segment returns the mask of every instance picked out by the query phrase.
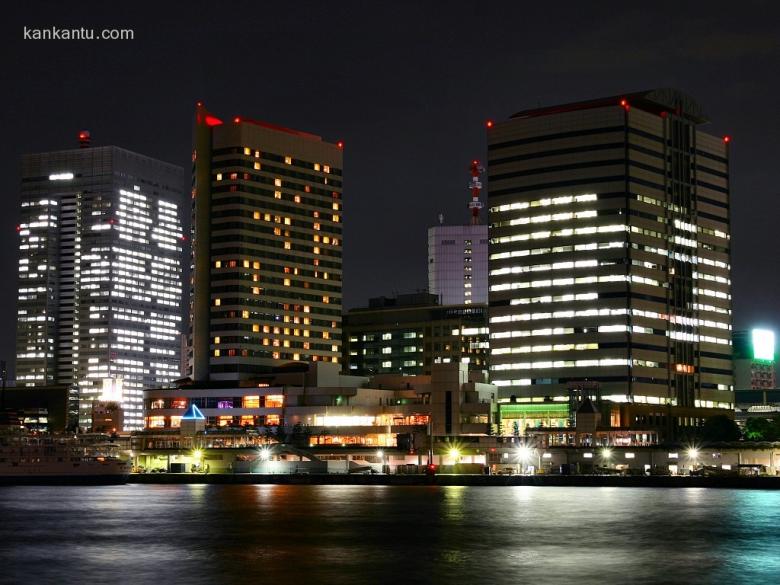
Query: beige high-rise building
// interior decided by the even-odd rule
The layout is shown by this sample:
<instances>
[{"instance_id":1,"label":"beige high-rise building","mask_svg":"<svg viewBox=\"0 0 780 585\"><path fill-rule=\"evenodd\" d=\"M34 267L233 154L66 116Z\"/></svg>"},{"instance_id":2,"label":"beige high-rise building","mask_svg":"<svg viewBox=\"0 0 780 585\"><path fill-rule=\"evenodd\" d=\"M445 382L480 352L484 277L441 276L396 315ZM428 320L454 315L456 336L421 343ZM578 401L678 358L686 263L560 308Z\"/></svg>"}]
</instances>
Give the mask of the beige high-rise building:
<instances>
[{"instance_id":1,"label":"beige high-rise building","mask_svg":"<svg viewBox=\"0 0 780 585\"><path fill-rule=\"evenodd\" d=\"M500 395L515 402L566 403L577 388L616 405L628 403L631 408L613 409L612 425L661 427L673 435L679 427L698 426L709 415L730 413L733 407L729 202L729 139L702 131L707 119L698 103L678 91L663 89L525 111L495 125L488 131L490 356L491 381L499 387Z\"/></svg>"},{"instance_id":2,"label":"beige high-rise building","mask_svg":"<svg viewBox=\"0 0 780 585\"><path fill-rule=\"evenodd\" d=\"M218 119L199 103L196 110L193 197L193 255L191 317L192 378L197 381L246 380L291 361L317 361L338 362L341 348L342 269L342 145L325 142L318 136L247 118Z\"/></svg>"}]
</instances>

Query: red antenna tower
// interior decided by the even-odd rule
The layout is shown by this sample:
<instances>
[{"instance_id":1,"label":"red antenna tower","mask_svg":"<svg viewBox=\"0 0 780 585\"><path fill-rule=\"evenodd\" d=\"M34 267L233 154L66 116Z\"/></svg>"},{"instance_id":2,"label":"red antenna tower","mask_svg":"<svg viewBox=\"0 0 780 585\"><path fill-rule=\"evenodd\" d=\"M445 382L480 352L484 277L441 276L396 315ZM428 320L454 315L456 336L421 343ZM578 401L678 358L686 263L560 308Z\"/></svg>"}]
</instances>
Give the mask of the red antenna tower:
<instances>
[{"instance_id":1,"label":"red antenna tower","mask_svg":"<svg viewBox=\"0 0 780 585\"><path fill-rule=\"evenodd\" d=\"M484 169L480 164L478 160L473 160L470 166L471 180L469 184L469 189L471 193L471 200L468 204L468 207L471 211L471 225L480 225L480 211L483 206L480 197L482 187L482 183L480 179Z\"/></svg>"}]
</instances>

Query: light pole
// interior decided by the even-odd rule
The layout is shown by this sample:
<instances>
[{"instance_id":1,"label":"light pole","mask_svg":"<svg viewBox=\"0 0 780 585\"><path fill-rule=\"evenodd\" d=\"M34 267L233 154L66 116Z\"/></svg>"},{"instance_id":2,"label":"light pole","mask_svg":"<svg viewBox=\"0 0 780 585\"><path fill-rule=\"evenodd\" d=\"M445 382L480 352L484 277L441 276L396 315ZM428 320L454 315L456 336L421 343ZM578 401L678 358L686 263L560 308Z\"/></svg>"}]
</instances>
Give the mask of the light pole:
<instances>
[{"instance_id":1,"label":"light pole","mask_svg":"<svg viewBox=\"0 0 780 585\"><path fill-rule=\"evenodd\" d=\"M699 450L695 447L690 447L687 451L687 455L689 460L690 466L690 470L691 474L695 470L699 455Z\"/></svg>"},{"instance_id":2,"label":"light pole","mask_svg":"<svg viewBox=\"0 0 780 585\"><path fill-rule=\"evenodd\" d=\"M609 447L605 447L601 450L601 454L602 462L606 468L608 468L612 455L612 451Z\"/></svg>"},{"instance_id":3,"label":"light pole","mask_svg":"<svg viewBox=\"0 0 780 585\"><path fill-rule=\"evenodd\" d=\"M526 445L520 445L516 451L516 460L518 464L518 474L524 474L526 471L528 462L531 458L533 454L533 449Z\"/></svg>"}]
</instances>

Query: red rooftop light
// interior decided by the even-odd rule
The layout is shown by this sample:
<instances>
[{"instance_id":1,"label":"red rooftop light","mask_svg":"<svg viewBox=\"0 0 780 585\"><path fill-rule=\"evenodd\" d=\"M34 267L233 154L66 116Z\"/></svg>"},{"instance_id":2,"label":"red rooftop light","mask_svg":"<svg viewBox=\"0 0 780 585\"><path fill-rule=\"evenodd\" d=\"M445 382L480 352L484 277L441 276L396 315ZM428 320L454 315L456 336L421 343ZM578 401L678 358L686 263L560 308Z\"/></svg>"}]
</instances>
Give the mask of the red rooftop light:
<instances>
[{"instance_id":1,"label":"red rooftop light","mask_svg":"<svg viewBox=\"0 0 780 585\"><path fill-rule=\"evenodd\" d=\"M630 106L628 102L625 98L620 100L620 106L624 108L627 112L628 111Z\"/></svg>"},{"instance_id":2,"label":"red rooftop light","mask_svg":"<svg viewBox=\"0 0 780 585\"><path fill-rule=\"evenodd\" d=\"M343 149L344 145L344 143L343 141L339 141L337 142L337 146L339 149Z\"/></svg>"},{"instance_id":3,"label":"red rooftop light","mask_svg":"<svg viewBox=\"0 0 780 585\"><path fill-rule=\"evenodd\" d=\"M206 125L211 127L220 125L224 122L218 118L209 114L208 113L205 117L205 121Z\"/></svg>"},{"instance_id":4,"label":"red rooftop light","mask_svg":"<svg viewBox=\"0 0 780 585\"><path fill-rule=\"evenodd\" d=\"M494 124L495 123L491 120L487 120L486 123L486 127L488 128L492 128Z\"/></svg>"},{"instance_id":5,"label":"red rooftop light","mask_svg":"<svg viewBox=\"0 0 780 585\"><path fill-rule=\"evenodd\" d=\"M237 116L233 119L234 123L239 123L241 122L241 118Z\"/></svg>"},{"instance_id":6,"label":"red rooftop light","mask_svg":"<svg viewBox=\"0 0 780 585\"><path fill-rule=\"evenodd\" d=\"M729 143L731 141L731 137L727 135L723 137L724 144L725 143Z\"/></svg>"}]
</instances>

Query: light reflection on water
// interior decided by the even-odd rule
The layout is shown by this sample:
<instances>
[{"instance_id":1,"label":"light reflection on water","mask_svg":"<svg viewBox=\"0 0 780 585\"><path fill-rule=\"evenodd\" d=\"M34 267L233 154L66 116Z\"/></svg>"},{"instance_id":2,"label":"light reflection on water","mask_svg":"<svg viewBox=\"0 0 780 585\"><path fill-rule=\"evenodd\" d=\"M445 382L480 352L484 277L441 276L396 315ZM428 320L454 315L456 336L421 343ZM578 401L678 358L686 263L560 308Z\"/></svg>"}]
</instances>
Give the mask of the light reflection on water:
<instances>
[{"instance_id":1,"label":"light reflection on water","mask_svg":"<svg viewBox=\"0 0 780 585\"><path fill-rule=\"evenodd\" d=\"M311 583L358 584L381 583L501 584L616 583L780 583L780 493L761 491L629 488L309 486L130 486L110 487L17 487L0 489L0 583L192 583Z\"/></svg>"}]
</instances>

